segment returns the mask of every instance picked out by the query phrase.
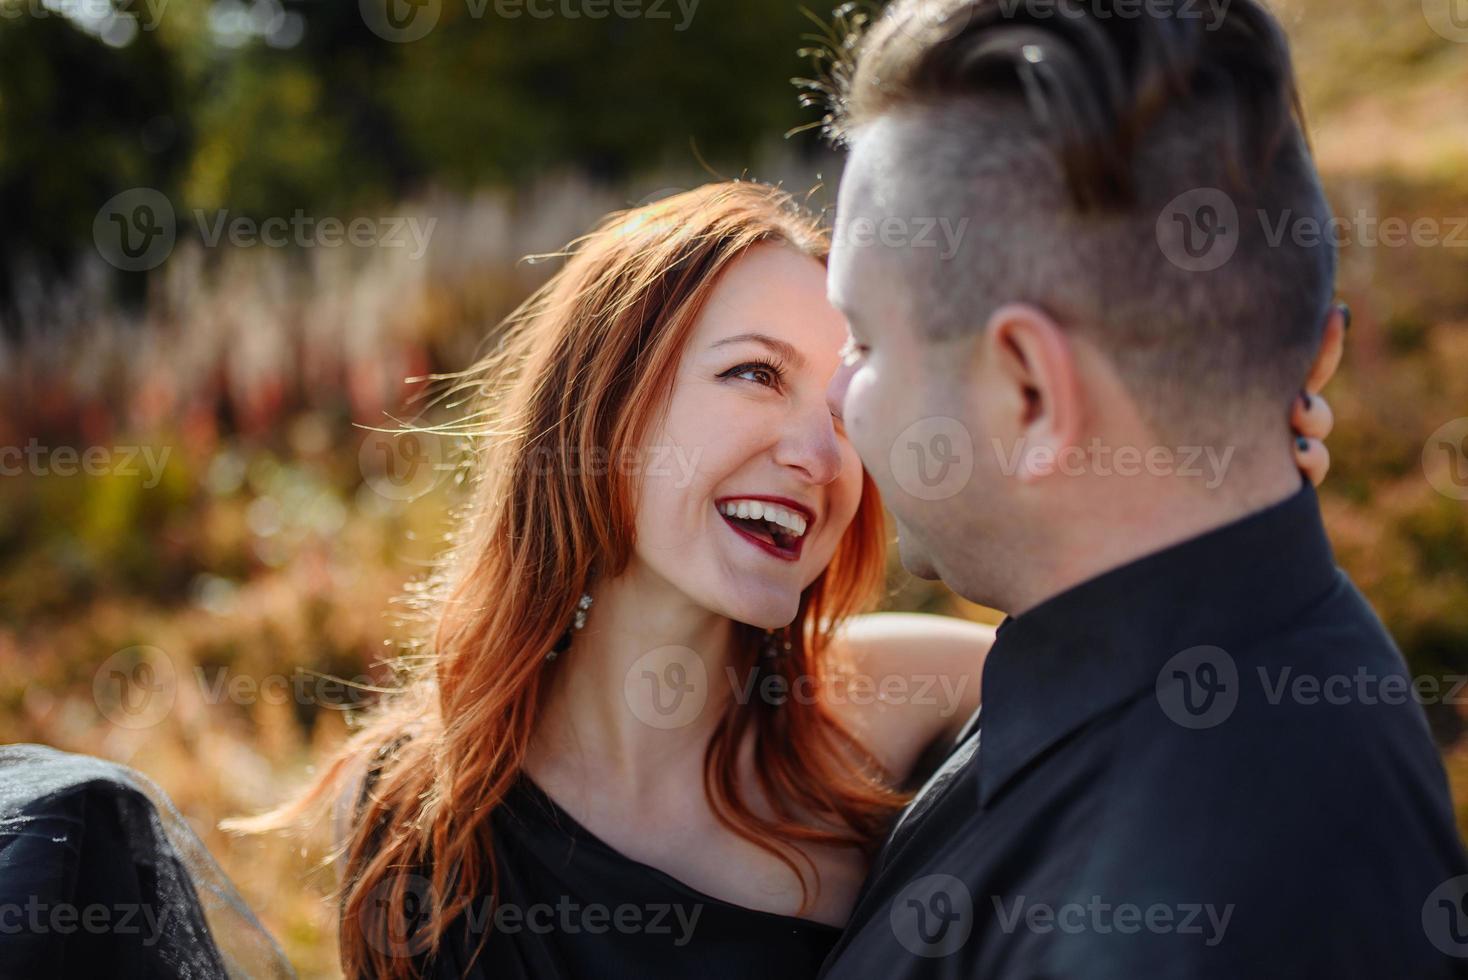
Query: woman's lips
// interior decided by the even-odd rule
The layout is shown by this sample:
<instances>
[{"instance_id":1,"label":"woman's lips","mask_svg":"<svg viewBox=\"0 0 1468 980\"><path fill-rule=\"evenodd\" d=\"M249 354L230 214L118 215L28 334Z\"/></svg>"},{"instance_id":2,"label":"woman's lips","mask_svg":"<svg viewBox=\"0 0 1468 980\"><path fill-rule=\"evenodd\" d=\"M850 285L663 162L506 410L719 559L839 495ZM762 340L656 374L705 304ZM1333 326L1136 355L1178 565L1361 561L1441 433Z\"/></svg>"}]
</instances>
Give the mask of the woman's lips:
<instances>
[{"instance_id":1,"label":"woman's lips","mask_svg":"<svg viewBox=\"0 0 1468 980\"><path fill-rule=\"evenodd\" d=\"M749 532L720 511L719 515L727 526L746 541L752 544L771 556L787 562L793 562L799 559L803 544L804 537L795 538L789 548L784 548L763 539Z\"/></svg>"}]
</instances>

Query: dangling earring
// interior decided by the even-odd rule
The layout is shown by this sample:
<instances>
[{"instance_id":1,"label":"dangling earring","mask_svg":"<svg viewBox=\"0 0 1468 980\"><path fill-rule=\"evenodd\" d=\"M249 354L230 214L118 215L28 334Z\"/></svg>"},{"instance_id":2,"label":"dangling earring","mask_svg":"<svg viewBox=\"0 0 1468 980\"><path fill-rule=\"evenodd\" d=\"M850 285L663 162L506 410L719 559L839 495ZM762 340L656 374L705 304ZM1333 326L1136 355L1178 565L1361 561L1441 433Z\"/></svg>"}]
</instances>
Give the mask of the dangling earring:
<instances>
[{"instance_id":1,"label":"dangling earring","mask_svg":"<svg viewBox=\"0 0 1468 980\"><path fill-rule=\"evenodd\" d=\"M789 630L787 626L778 632L772 629L766 629L763 642L762 655L765 660L772 660L782 655L788 655L792 649L792 643L789 636Z\"/></svg>"},{"instance_id":2,"label":"dangling earring","mask_svg":"<svg viewBox=\"0 0 1468 980\"><path fill-rule=\"evenodd\" d=\"M554 661L558 655L569 647L574 633L584 628L586 621L587 611L594 600L588 591L580 597L574 614L572 623L550 651L545 654L546 661Z\"/></svg>"}]
</instances>

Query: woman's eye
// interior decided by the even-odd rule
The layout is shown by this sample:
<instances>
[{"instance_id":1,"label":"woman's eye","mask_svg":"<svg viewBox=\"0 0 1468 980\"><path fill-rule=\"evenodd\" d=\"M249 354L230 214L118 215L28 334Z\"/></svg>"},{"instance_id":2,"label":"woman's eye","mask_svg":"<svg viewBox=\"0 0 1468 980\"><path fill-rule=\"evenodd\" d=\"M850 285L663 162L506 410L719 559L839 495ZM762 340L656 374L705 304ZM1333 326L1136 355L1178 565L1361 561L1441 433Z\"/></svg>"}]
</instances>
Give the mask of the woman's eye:
<instances>
[{"instance_id":1,"label":"woman's eye","mask_svg":"<svg viewBox=\"0 0 1468 980\"><path fill-rule=\"evenodd\" d=\"M742 377L746 375L755 375L754 383L767 387L777 387L782 378L780 367L770 362L760 361L742 364L725 372L719 377ZM757 380L761 377L765 380Z\"/></svg>"}]
</instances>

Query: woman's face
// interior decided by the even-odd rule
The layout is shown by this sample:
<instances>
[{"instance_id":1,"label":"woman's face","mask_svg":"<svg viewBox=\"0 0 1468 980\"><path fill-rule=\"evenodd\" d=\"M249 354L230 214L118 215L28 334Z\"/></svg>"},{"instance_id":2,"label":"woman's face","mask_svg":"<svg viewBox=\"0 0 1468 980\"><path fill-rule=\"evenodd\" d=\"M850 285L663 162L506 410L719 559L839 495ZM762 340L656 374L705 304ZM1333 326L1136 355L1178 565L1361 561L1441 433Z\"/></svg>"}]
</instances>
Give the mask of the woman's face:
<instances>
[{"instance_id":1,"label":"woman's face","mask_svg":"<svg viewBox=\"0 0 1468 980\"><path fill-rule=\"evenodd\" d=\"M830 411L825 395L847 333L843 317L827 302L824 265L789 246L762 243L733 262L717 282L682 354L664 422L651 433L637 512L636 559L703 608L764 629L782 627L795 619L801 593L826 567L858 507L863 483L859 459Z\"/></svg>"}]
</instances>

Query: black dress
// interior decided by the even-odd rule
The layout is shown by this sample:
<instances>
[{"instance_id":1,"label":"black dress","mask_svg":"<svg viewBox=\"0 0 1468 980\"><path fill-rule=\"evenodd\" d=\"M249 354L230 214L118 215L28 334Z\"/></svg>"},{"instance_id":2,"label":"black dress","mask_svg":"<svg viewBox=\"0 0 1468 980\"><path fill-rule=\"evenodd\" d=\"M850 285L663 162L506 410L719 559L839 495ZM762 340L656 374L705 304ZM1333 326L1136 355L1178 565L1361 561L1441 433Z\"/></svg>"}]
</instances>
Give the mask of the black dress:
<instances>
[{"instance_id":1,"label":"black dress","mask_svg":"<svg viewBox=\"0 0 1468 980\"><path fill-rule=\"evenodd\" d=\"M500 884L498 901L485 896L472 903L450 928L435 960L418 959L421 975L441 980L461 978L481 940L484 946L466 977L499 980L657 980L661 978L699 978L703 980L807 980L814 977L841 930L812 920L750 909L701 893L660 870L627 857L588 831L523 774L491 817Z\"/></svg>"}]
</instances>

